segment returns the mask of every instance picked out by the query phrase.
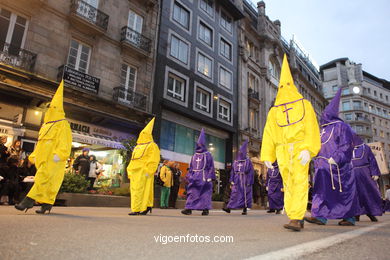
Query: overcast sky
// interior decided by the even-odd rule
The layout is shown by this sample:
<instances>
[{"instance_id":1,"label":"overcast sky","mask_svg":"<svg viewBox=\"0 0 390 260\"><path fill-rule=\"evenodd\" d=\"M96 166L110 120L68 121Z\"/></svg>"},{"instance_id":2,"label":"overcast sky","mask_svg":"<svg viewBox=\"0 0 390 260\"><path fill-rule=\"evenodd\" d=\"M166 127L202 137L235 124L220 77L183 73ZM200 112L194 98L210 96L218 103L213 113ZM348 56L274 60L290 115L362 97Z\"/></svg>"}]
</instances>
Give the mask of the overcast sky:
<instances>
[{"instance_id":1,"label":"overcast sky","mask_svg":"<svg viewBox=\"0 0 390 260\"><path fill-rule=\"evenodd\" d=\"M295 34L299 42L305 49L318 65L322 65L336 58L347 57L354 62L362 64L364 70L378 77L390 81L390 0L311 0L265 0L266 6L266 14L273 20L279 19L281 22L282 36L288 40L291 39L292 34ZM257 6L257 0L248 0L253 2Z\"/></svg>"}]
</instances>

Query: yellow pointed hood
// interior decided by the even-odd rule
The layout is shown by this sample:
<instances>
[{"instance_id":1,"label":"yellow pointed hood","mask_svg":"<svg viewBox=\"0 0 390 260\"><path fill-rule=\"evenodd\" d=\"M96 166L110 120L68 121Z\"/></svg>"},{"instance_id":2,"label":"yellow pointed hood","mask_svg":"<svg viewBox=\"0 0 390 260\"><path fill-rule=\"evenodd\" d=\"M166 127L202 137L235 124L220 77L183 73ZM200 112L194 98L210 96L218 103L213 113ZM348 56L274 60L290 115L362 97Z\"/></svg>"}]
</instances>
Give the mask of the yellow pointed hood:
<instances>
[{"instance_id":1,"label":"yellow pointed hood","mask_svg":"<svg viewBox=\"0 0 390 260\"><path fill-rule=\"evenodd\" d=\"M145 127L141 132L137 140L137 144L152 142L154 141L153 138L152 133L154 125L155 119L154 117Z\"/></svg>"},{"instance_id":2,"label":"yellow pointed hood","mask_svg":"<svg viewBox=\"0 0 390 260\"><path fill-rule=\"evenodd\" d=\"M275 105L275 106L286 103L295 101L296 100L301 99L303 98L296 87L289 67L286 54L284 54L283 62L281 70L281 74L279 83L278 92L276 96Z\"/></svg>"},{"instance_id":3,"label":"yellow pointed hood","mask_svg":"<svg viewBox=\"0 0 390 260\"><path fill-rule=\"evenodd\" d=\"M44 123L65 119L65 113L63 107L63 98L64 84L63 80L62 80L54 96L53 97L49 107L45 114L44 121Z\"/></svg>"}]
</instances>

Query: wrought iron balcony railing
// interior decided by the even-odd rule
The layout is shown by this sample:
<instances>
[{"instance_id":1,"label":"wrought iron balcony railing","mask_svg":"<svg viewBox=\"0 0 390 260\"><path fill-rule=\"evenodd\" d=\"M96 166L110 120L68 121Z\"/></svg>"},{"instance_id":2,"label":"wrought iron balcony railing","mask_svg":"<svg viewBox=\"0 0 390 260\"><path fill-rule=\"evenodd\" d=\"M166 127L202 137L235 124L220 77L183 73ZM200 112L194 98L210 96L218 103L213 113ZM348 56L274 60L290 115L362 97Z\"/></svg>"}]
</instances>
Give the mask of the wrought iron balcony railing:
<instances>
[{"instance_id":1,"label":"wrought iron balcony railing","mask_svg":"<svg viewBox=\"0 0 390 260\"><path fill-rule=\"evenodd\" d=\"M129 107L133 107L146 111L147 109L147 100L148 100L147 96L136 92L131 90L127 90L123 87L115 87L113 93L113 97L114 101L127 106Z\"/></svg>"},{"instance_id":2,"label":"wrought iron balcony railing","mask_svg":"<svg viewBox=\"0 0 390 260\"><path fill-rule=\"evenodd\" d=\"M248 94L249 98L253 98L254 99L259 100L259 93L255 91L251 88L248 89Z\"/></svg>"},{"instance_id":3,"label":"wrought iron balcony railing","mask_svg":"<svg viewBox=\"0 0 390 260\"><path fill-rule=\"evenodd\" d=\"M83 1L79 0L72 0L71 11L73 13L82 18L95 25L104 30L107 30L109 18L109 16L103 12L102 12L93 6Z\"/></svg>"},{"instance_id":4,"label":"wrought iron balcony railing","mask_svg":"<svg viewBox=\"0 0 390 260\"><path fill-rule=\"evenodd\" d=\"M2 63L13 66L14 67L20 68L27 71L32 72L35 64L36 58L37 55L31 52L16 46L3 42L1 43L0 44L0 63Z\"/></svg>"},{"instance_id":5,"label":"wrought iron balcony railing","mask_svg":"<svg viewBox=\"0 0 390 260\"><path fill-rule=\"evenodd\" d=\"M121 40L122 42L126 42L132 45L149 53L151 50L151 40L138 32L137 32L129 27L126 26L122 28L121 33Z\"/></svg>"}]
</instances>

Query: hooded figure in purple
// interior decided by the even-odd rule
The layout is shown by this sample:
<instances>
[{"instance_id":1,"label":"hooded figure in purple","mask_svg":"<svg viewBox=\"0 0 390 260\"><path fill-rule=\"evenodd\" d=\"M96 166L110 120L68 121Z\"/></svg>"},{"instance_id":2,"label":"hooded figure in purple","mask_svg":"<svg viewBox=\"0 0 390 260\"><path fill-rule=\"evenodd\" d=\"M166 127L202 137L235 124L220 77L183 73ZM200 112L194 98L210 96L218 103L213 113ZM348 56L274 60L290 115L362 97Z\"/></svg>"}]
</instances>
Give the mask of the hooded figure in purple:
<instances>
[{"instance_id":1,"label":"hooded figure in purple","mask_svg":"<svg viewBox=\"0 0 390 260\"><path fill-rule=\"evenodd\" d=\"M206 138L205 134L204 129L202 129L196 144L196 151L191 160L190 165L189 171L187 174L187 198L185 208L182 212L182 214L189 215L192 213L192 210L203 210L202 215L208 215L211 208L211 203L213 188L213 182L216 178L213 158L210 152L207 151L206 144Z\"/></svg>"},{"instance_id":2,"label":"hooded figure in purple","mask_svg":"<svg viewBox=\"0 0 390 260\"><path fill-rule=\"evenodd\" d=\"M356 218L358 219L360 215L366 214L373 222L377 222L376 216L381 216L383 209L382 200L378 185L376 181L378 180L381 173L374 155L369 146L365 144L359 136L355 133L353 133L353 140L354 146L352 162L352 172L356 181L357 194L359 201L359 210Z\"/></svg>"},{"instance_id":3,"label":"hooded figure in purple","mask_svg":"<svg viewBox=\"0 0 390 260\"><path fill-rule=\"evenodd\" d=\"M229 203L227 204L228 212L229 213L231 209L243 209L242 215L247 215L247 208L252 208L252 187L254 180L254 169L251 160L247 156L247 149L248 141L245 141L240 148L237 157L232 166L231 175L230 173L231 193Z\"/></svg>"},{"instance_id":4,"label":"hooded figure in purple","mask_svg":"<svg viewBox=\"0 0 390 260\"><path fill-rule=\"evenodd\" d=\"M284 204L284 202L283 181L281 176L277 162L276 161L272 164L274 168L268 168L267 173L266 188L268 193L269 209L266 213L274 213L276 210L276 214L280 214L280 212L283 208Z\"/></svg>"},{"instance_id":5,"label":"hooded figure in purple","mask_svg":"<svg viewBox=\"0 0 390 260\"><path fill-rule=\"evenodd\" d=\"M321 126L321 149L316 158L314 163L315 171L313 182L312 217L304 219L309 222L322 225L326 224L327 219L343 219L338 225L354 225L355 221L354 217L358 211L358 203L355 178L352 173L351 164L352 155L354 147L353 142L353 132L349 125L344 122L338 117L341 92L341 87L333 99L325 109L322 114L320 122Z\"/></svg>"}]
</instances>

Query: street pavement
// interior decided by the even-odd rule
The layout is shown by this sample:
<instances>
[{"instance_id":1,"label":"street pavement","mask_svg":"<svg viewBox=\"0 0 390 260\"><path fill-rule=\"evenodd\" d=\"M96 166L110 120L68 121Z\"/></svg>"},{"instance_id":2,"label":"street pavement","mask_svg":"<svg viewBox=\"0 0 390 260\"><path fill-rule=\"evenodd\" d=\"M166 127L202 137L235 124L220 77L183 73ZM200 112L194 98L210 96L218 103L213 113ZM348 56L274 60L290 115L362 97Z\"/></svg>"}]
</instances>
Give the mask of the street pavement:
<instances>
[{"instance_id":1,"label":"street pavement","mask_svg":"<svg viewBox=\"0 0 390 260\"><path fill-rule=\"evenodd\" d=\"M281 226L288 221L285 215L268 214L263 210L250 210L247 216L242 216L240 211L234 211L230 214L217 210L211 211L209 216L201 216L199 211L190 216L181 215L180 210L169 210L153 209L152 215L142 216L128 216L129 208L77 207L55 207L49 215L39 215L35 213L36 207L26 213L18 211L10 206L0 206L0 259L136 259L268 259L389 259L390 227L390 214L380 217L378 223L373 223L364 215L355 227L339 227L336 220L331 220L326 227L306 223L303 232L295 232L286 230ZM215 236L228 236L217 239L233 239L232 243L220 243L212 241ZM201 236L209 236L212 242L206 243ZM175 235L178 242L164 243L173 240ZM190 243L198 238L198 242Z\"/></svg>"}]
</instances>

